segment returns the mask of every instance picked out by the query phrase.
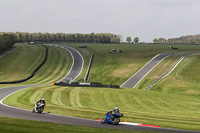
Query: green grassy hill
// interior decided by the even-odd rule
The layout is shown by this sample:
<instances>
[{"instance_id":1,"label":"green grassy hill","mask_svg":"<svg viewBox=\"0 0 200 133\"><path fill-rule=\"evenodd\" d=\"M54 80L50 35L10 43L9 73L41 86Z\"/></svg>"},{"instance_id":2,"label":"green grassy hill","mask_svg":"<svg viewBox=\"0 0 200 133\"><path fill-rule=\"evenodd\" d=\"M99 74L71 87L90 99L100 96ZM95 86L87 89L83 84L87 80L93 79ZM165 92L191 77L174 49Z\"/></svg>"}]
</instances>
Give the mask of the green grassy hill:
<instances>
[{"instance_id":1,"label":"green grassy hill","mask_svg":"<svg viewBox=\"0 0 200 133\"><path fill-rule=\"evenodd\" d=\"M18 44L16 45L20 47L18 49L4 57L0 59L0 82L7 81L13 81L23 79L29 76L40 63L41 63L45 56L45 48L39 45L28 45Z\"/></svg>"},{"instance_id":2,"label":"green grassy hill","mask_svg":"<svg viewBox=\"0 0 200 133\"><path fill-rule=\"evenodd\" d=\"M173 50L169 48L171 46L167 45L161 45L145 44L147 45L142 44L138 45L130 44L105 44L87 45L88 49L82 49L77 47L81 46L77 44L78 45L68 45L75 48L80 51L80 52L83 56L85 61L85 71L87 68L87 66L89 62L90 56L93 52L94 54L94 61L92 65L92 67L89 78L89 82L101 82L104 84L113 84L120 85L122 84L143 66L151 59L156 55L160 53L169 52L173 52L171 53L178 52L196 52L200 51L198 45L181 45L175 46L179 48L178 50ZM171 61L166 63L174 63L178 60L179 56L174 56ZM86 71L85 72L83 71L82 75L79 76L79 78L84 78L85 74ZM108 52L112 50L113 49L117 50L112 54ZM170 65L165 67L166 70L171 67ZM122 53L117 52L118 49L122 51Z\"/></svg>"},{"instance_id":3,"label":"green grassy hill","mask_svg":"<svg viewBox=\"0 0 200 133\"><path fill-rule=\"evenodd\" d=\"M15 44L20 47L20 48L4 57L4 58L0 59L0 82L7 81L14 81L28 77L37 67L44 59L45 55L45 48L40 45ZM69 53L65 50L59 47L51 46L47 46L49 51L49 53L47 61L39 70L33 78L21 84L50 84L53 82L57 81L66 75L69 71L71 67L72 61L72 59Z\"/></svg>"},{"instance_id":4,"label":"green grassy hill","mask_svg":"<svg viewBox=\"0 0 200 133\"><path fill-rule=\"evenodd\" d=\"M80 88L52 86L46 86L30 88L20 91L8 97L4 102L10 105L32 110L36 101L43 97L47 100L46 112L50 111L52 113L93 119L98 118L102 118L106 112L117 106L124 115L122 121L126 120L132 122L159 125L165 127L185 129L196 130L200 130L200 124L199 99L200 101L199 92L199 74L198 70L199 62L199 56L195 55L186 57L184 59L172 73L160 81L148 91L144 90L149 84L170 69L170 68L180 57L180 55L168 57L162 62L151 72L133 89L126 88L122 88L118 90L106 88ZM115 45L99 44L97 45L88 45L88 49L83 49L77 48L81 45L69 45L80 51L85 60L83 71L78 78L84 78L91 54L95 54L94 60L89 78L89 82L101 82L104 84L115 84L120 85L145 64L153 57L158 54L164 52L199 52L199 45L176 45L179 49L174 51L174 50L169 49L167 45L129 45L125 44ZM63 52L66 54L65 61L70 66L71 59L68 53L57 47L49 47L52 51L48 61L36 75L36 77L24 83L27 84L48 83L58 79L63 75L58 71L62 69L61 59ZM123 53L109 53L110 50L119 48ZM186 63L188 67L184 67ZM59 61L55 60L59 58ZM54 76L58 74L60 76Z\"/></svg>"}]
</instances>

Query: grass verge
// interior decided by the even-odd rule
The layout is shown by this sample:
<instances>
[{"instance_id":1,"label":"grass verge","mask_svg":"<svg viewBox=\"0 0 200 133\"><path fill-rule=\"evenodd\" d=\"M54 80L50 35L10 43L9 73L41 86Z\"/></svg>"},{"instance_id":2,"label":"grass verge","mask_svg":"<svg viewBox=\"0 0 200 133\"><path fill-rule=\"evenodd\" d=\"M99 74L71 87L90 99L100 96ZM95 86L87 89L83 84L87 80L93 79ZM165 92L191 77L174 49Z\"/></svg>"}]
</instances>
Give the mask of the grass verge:
<instances>
[{"instance_id":1,"label":"grass verge","mask_svg":"<svg viewBox=\"0 0 200 133\"><path fill-rule=\"evenodd\" d=\"M0 117L0 127L1 133L36 133L40 132L45 133L82 133L100 133L104 132L109 133L125 133L123 132L132 133L143 133L140 131L120 130L116 129L107 129L103 128L85 127L79 126L67 125L59 124L43 122L38 121L34 121L18 119L2 117Z\"/></svg>"},{"instance_id":2,"label":"grass verge","mask_svg":"<svg viewBox=\"0 0 200 133\"><path fill-rule=\"evenodd\" d=\"M14 81L18 80L23 79L29 76L43 60L45 56L45 48L39 45L31 45L19 44L15 44L20 47L19 48L6 56L0 59L0 81Z\"/></svg>"},{"instance_id":3,"label":"grass verge","mask_svg":"<svg viewBox=\"0 0 200 133\"><path fill-rule=\"evenodd\" d=\"M135 89L121 89L95 88L80 88L52 86L43 86L41 87L36 87L23 90L17 92L5 99L4 103L13 106L27 109L32 110L36 101L37 101L43 97L45 97L47 103L44 112L50 112L56 114L86 118L92 119L103 118L106 112L107 112L117 106L124 115L121 119L123 121L127 120L129 122L149 124L158 125L162 127L166 127L183 129L196 130L200 130L200 117L198 98L190 96L185 96L158 92L141 90Z\"/></svg>"},{"instance_id":4,"label":"grass verge","mask_svg":"<svg viewBox=\"0 0 200 133\"><path fill-rule=\"evenodd\" d=\"M38 45L17 44L20 48L5 57L1 59L0 60L0 81L13 81L26 78L27 77L31 74L34 70L43 60L45 56L45 49L39 45ZM59 80L66 75L69 71L71 67L72 61L71 54L70 56L69 52L59 47L51 46L47 46L49 50L49 54L48 58L46 62L38 71L33 78L25 82L19 84L50 84ZM1 85L1 87L7 86L9 85Z\"/></svg>"}]
</instances>

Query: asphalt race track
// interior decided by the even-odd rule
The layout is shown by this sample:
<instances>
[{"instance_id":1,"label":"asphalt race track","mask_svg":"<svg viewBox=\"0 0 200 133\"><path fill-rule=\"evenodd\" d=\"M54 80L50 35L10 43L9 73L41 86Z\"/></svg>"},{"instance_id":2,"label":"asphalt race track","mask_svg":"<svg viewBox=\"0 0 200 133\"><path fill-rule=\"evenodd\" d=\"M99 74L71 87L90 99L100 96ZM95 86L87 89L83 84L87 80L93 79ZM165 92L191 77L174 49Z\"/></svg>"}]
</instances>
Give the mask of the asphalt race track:
<instances>
[{"instance_id":1,"label":"asphalt race track","mask_svg":"<svg viewBox=\"0 0 200 133\"><path fill-rule=\"evenodd\" d=\"M58 82L63 82L65 78L71 79L73 80L77 78L81 72L84 64L84 61L82 56L78 51L73 48L66 46L61 47L65 49L68 51L69 51L72 56L73 60L73 63L69 73L63 78Z\"/></svg>"},{"instance_id":2,"label":"asphalt race track","mask_svg":"<svg viewBox=\"0 0 200 133\"><path fill-rule=\"evenodd\" d=\"M162 128L156 128L152 127L138 126L122 124L117 125L105 124L101 124L100 121L72 117L57 115L46 113L41 114L33 113L29 110L19 109L20 108L11 107L2 103L2 102L6 97L15 92L19 90L24 89L31 87L38 86L42 86L40 85L26 85L24 86L18 86L12 87L0 88L0 116L7 117L17 118L31 120L40 121L57 123L61 124L74 125L92 127L108 128L121 129L131 130L144 131L163 132L186 133L198 133L198 131L180 130L176 129ZM70 78L70 74L72 76L71 78L73 79L79 75L82 68L83 62L81 63L74 63L77 62L77 61L72 51L71 54L73 55L74 61L72 68L68 75L68 78ZM79 70L77 69L72 69L75 68L79 68ZM73 72L77 70L79 71L75 72ZM75 49L71 49L69 50L73 50Z\"/></svg>"},{"instance_id":3,"label":"asphalt race track","mask_svg":"<svg viewBox=\"0 0 200 133\"><path fill-rule=\"evenodd\" d=\"M149 72L158 64L164 59L172 54L170 53L162 53L164 54L160 54L156 56L151 60L137 72L132 76L124 83L120 86L123 87L130 88L134 88Z\"/></svg>"},{"instance_id":4,"label":"asphalt race track","mask_svg":"<svg viewBox=\"0 0 200 133\"><path fill-rule=\"evenodd\" d=\"M185 133L199 133L196 131L192 131L180 130L164 128L157 128L141 126L128 125L124 124L117 125L105 124L101 124L100 121L86 119L71 117L64 116L51 114L45 113L42 114L32 113L33 112L29 110L19 109L14 107L10 107L6 105L2 104L2 100L7 96L12 93L17 91L23 89L36 86L41 86L39 85L29 85L25 86L21 86L2 88L0 90L0 98L1 102L0 107L0 116L7 117L18 118L23 119L40 121L57 123L61 124L74 125L84 126L93 127L109 128L122 129L133 130L144 131L163 132Z\"/></svg>"}]
</instances>

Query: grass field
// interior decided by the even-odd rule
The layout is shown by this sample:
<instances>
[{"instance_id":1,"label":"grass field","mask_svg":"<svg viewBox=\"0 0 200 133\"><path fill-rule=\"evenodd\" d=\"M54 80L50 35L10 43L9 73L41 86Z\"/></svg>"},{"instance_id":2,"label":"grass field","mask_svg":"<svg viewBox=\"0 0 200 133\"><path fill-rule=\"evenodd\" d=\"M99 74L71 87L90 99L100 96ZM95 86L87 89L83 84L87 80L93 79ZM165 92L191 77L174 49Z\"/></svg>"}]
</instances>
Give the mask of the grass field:
<instances>
[{"instance_id":1,"label":"grass field","mask_svg":"<svg viewBox=\"0 0 200 133\"><path fill-rule=\"evenodd\" d=\"M45 54L45 48L41 46L37 45L28 45L18 44L19 48L10 54L9 54L3 58L0 59L0 81L13 81L21 79L23 79L29 76L37 66L41 63L44 58Z\"/></svg>"},{"instance_id":2,"label":"grass field","mask_svg":"<svg viewBox=\"0 0 200 133\"><path fill-rule=\"evenodd\" d=\"M152 70L144 79L140 81L140 83L134 88L137 89L143 89L143 90L145 89L152 83L166 73L180 58L182 56L178 55L176 55L168 57L165 59Z\"/></svg>"},{"instance_id":3,"label":"grass field","mask_svg":"<svg viewBox=\"0 0 200 133\"><path fill-rule=\"evenodd\" d=\"M17 44L20 48L10 54L4 58L0 59L0 81L13 81L26 78L26 77L30 75L34 70L43 60L45 56L45 48L39 45L38 45ZM57 81L66 75L69 71L71 67L72 61L72 59L69 53L65 50L59 47L51 46L47 46L49 51L49 53L47 61L39 70L33 78L22 84L50 84L53 82Z\"/></svg>"},{"instance_id":4,"label":"grass field","mask_svg":"<svg viewBox=\"0 0 200 133\"><path fill-rule=\"evenodd\" d=\"M200 90L199 86L200 84L199 73L198 69L200 64L200 60L199 56L192 56L188 57L185 57L184 59L176 69L168 76L163 79L154 86L153 86L151 90L156 91L164 92L173 94L190 95L200 98ZM186 65L188 66L185 66Z\"/></svg>"},{"instance_id":5,"label":"grass field","mask_svg":"<svg viewBox=\"0 0 200 133\"><path fill-rule=\"evenodd\" d=\"M65 125L52 123L42 122L25 120L17 119L10 118L0 117L0 127L1 133L39 133L43 132L41 133L100 133L104 132L109 133L125 133L123 132L130 133L142 133L144 132L125 130L109 129L99 128L85 127L69 125Z\"/></svg>"},{"instance_id":6,"label":"grass field","mask_svg":"<svg viewBox=\"0 0 200 133\"><path fill-rule=\"evenodd\" d=\"M117 44L119 45L114 44L112 45L105 44L91 45L87 45L88 49L83 49L77 48L81 45L80 44L78 45L68 45L75 48L80 51L86 61L85 65L88 65L89 60L92 53L94 53L94 61L92 65L92 67L89 78L89 82L100 82L104 84L113 84L120 85L124 83L127 79L137 71L151 59L151 58L160 53L167 52L196 52L200 51L198 45L194 45L190 46L186 45L178 45L179 50L172 50L168 48L168 45L137 45ZM87 69L82 69L85 70L79 77L80 78L84 78L86 70ZM116 52L112 54L108 52L112 50L112 49L116 49ZM121 53L117 53L117 49L121 50L123 52ZM172 60L176 61L176 58Z\"/></svg>"},{"instance_id":7,"label":"grass field","mask_svg":"<svg viewBox=\"0 0 200 133\"><path fill-rule=\"evenodd\" d=\"M199 99L191 96L184 96L172 94L150 91L139 90L135 89L136 90L125 88L121 89L95 88L73 88L54 86L36 87L23 90L20 91L7 98L4 102L9 105L27 109L32 110L36 101L37 101L43 97L45 97L46 101L46 105L45 112L49 112L56 114L79 117L84 118L94 119L99 118L103 118L105 113L110 110L117 106L124 115L121 120L125 122L125 119L130 122L151 124L158 125L165 127L181 128L185 129L200 130L200 124Z\"/></svg>"},{"instance_id":8,"label":"grass field","mask_svg":"<svg viewBox=\"0 0 200 133\"><path fill-rule=\"evenodd\" d=\"M65 76L69 71L71 67L72 63L72 59L70 53L63 49L59 47L52 46L48 46L49 51L49 55L47 61L44 65L37 73L33 78L26 82L26 84L39 84L50 83L55 82L59 80Z\"/></svg>"},{"instance_id":9,"label":"grass field","mask_svg":"<svg viewBox=\"0 0 200 133\"><path fill-rule=\"evenodd\" d=\"M162 62L137 85L135 89L123 88L118 90L105 88L84 88L62 87L54 86L36 87L22 90L8 97L4 102L10 105L32 110L36 101L43 97L47 100L46 112L50 111L52 113L93 119L102 118L106 112L117 106L124 115L122 121L126 120L132 122L158 125L164 127L187 129L194 130L200 130L200 118L199 103L200 97L199 80L200 82L198 67L200 64L198 55L185 57L184 59L172 73L160 81L148 91L144 90L146 86L166 72L181 56L172 56L167 58ZM84 78L91 54L95 54L94 60L89 78L89 82L101 82L104 84L115 84L120 85L145 64L153 57L159 53L166 52L199 52L199 45L176 45L179 49L174 51L170 49L165 45L125 45L127 44L113 45L100 44L98 45L88 45L88 49L83 49L77 48L81 45L69 45L79 50L85 60L84 70L78 78ZM37 76L24 84L48 83L54 81L57 74L50 71L46 71L46 69L60 71L62 67L58 67L52 62L61 57L62 52L55 52L55 48L50 49L51 53L49 62L35 75ZM123 53L109 53L110 50L119 48ZM71 65L70 55L66 55L66 60L65 62ZM56 63L60 64L61 60ZM184 67L186 63L188 67ZM62 51L66 54L69 53Z\"/></svg>"},{"instance_id":10,"label":"grass field","mask_svg":"<svg viewBox=\"0 0 200 133\"><path fill-rule=\"evenodd\" d=\"M88 49L83 49L77 48L81 45L70 45L80 51L80 52L86 60L85 64L88 65L91 54L94 53L94 61L92 65L92 67L89 78L89 82L100 82L104 84L115 84L120 85L129 77L140 68L150 59L158 53L158 50L164 49L167 47L159 47L154 49L150 49L153 48L150 46L146 49L139 47L141 46L133 45L112 45L103 44L99 45L88 45ZM117 51L118 47L122 52L122 53L117 53L112 54L108 52L114 48ZM79 75L83 77L86 75ZM86 71L82 73L85 74Z\"/></svg>"}]
</instances>

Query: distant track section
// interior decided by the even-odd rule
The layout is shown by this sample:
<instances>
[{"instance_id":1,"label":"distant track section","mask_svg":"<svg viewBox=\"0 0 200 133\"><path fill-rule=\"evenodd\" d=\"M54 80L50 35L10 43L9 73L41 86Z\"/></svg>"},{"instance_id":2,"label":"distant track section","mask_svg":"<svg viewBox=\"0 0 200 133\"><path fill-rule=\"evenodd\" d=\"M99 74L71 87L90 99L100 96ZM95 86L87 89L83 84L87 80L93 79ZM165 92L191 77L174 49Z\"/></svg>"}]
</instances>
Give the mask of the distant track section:
<instances>
[{"instance_id":1,"label":"distant track section","mask_svg":"<svg viewBox=\"0 0 200 133\"><path fill-rule=\"evenodd\" d=\"M24 82L32 78L35 74L46 62L48 58L48 50L47 46L43 45L41 45L45 47L46 51L45 57L41 64L35 69L31 75L24 79L14 81L0 82L0 84L12 84Z\"/></svg>"},{"instance_id":2,"label":"distant track section","mask_svg":"<svg viewBox=\"0 0 200 133\"><path fill-rule=\"evenodd\" d=\"M148 63L144 66L132 76L124 83L120 86L123 87L130 88L134 88L149 72L157 65L163 60L167 57L171 55L173 53L162 53L164 54L160 54L151 59Z\"/></svg>"},{"instance_id":3,"label":"distant track section","mask_svg":"<svg viewBox=\"0 0 200 133\"><path fill-rule=\"evenodd\" d=\"M73 62L69 73L64 77L60 80L57 82L65 82L65 79L69 79L74 80L79 76L82 70L84 64L84 60L82 56L76 49L66 46L61 46L57 45L60 47L61 47L66 50L69 51L73 59Z\"/></svg>"}]
</instances>

